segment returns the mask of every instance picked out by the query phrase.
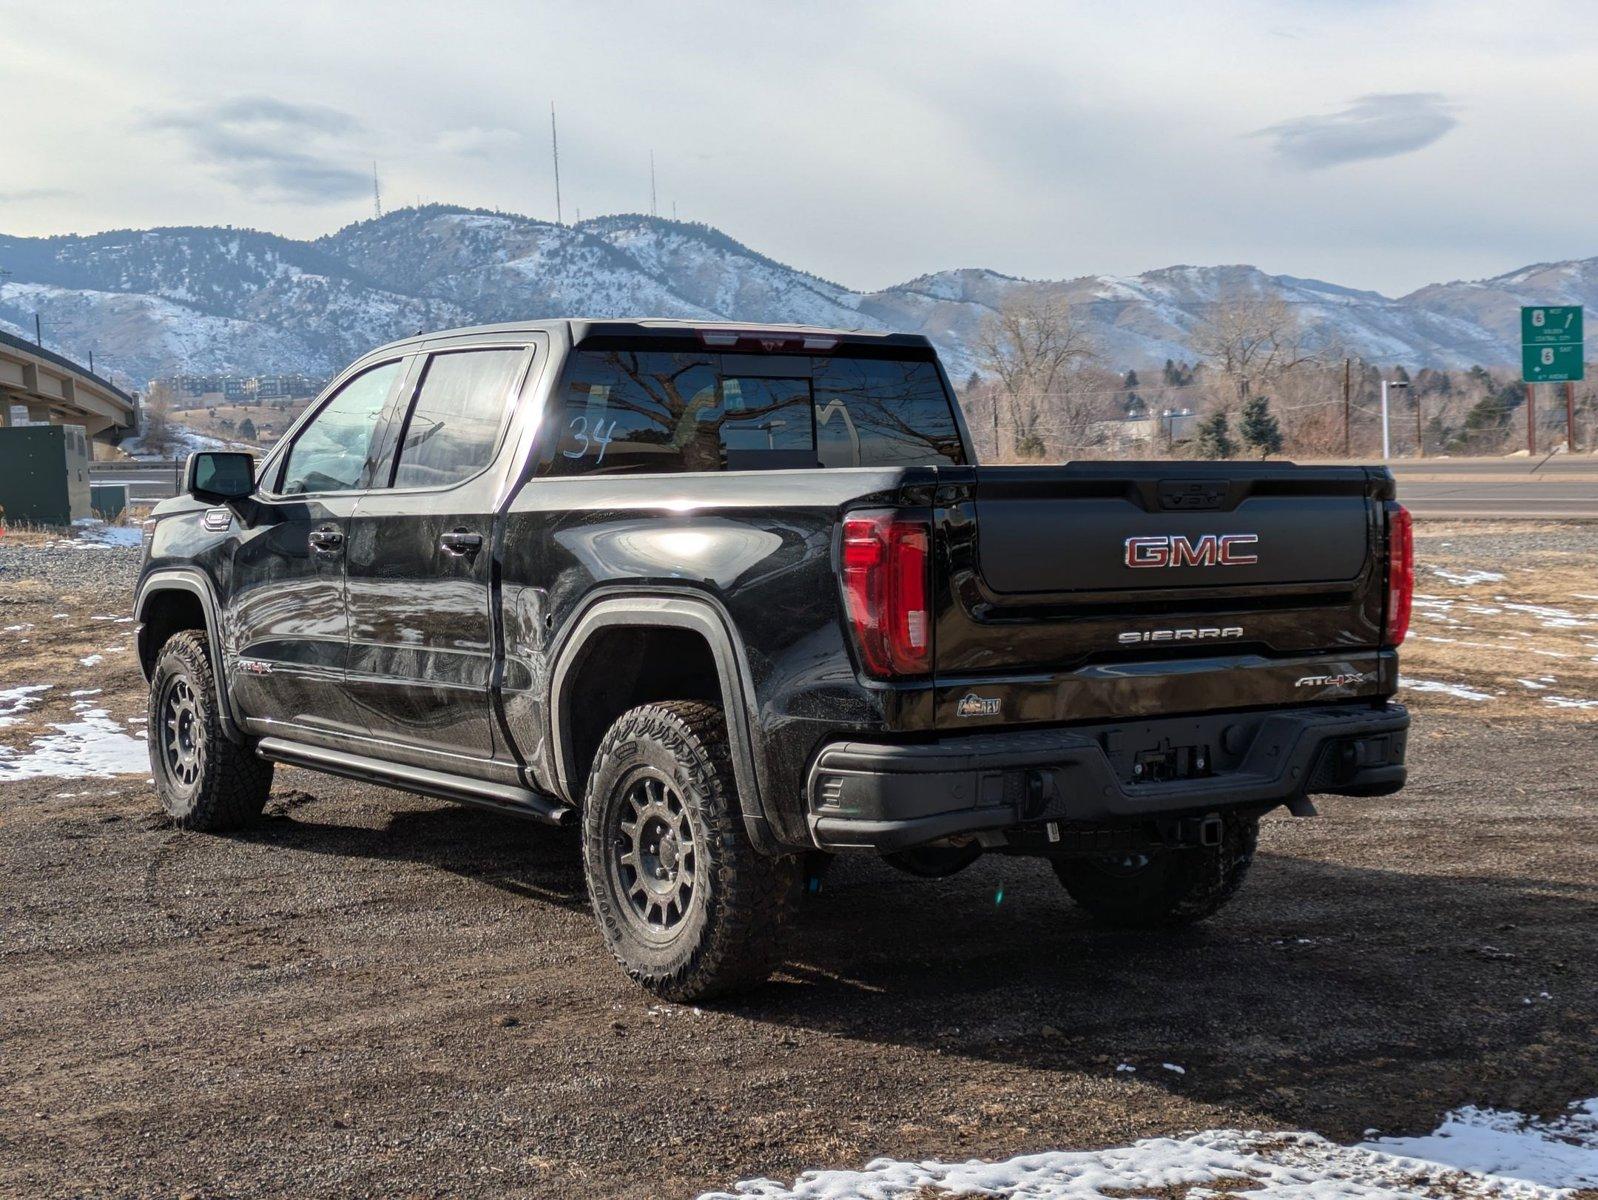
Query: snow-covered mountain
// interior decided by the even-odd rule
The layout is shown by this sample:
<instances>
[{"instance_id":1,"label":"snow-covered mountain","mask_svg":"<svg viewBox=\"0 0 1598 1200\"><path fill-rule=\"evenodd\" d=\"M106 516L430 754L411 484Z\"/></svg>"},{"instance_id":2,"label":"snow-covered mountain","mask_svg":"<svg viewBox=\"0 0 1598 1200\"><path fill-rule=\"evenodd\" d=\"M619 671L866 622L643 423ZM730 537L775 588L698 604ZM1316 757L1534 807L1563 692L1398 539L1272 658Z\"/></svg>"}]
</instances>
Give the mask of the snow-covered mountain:
<instances>
[{"instance_id":1,"label":"snow-covered mountain","mask_svg":"<svg viewBox=\"0 0 1598 1200\"><path fill-rule=\"evenodd\" d=\"M1501 365L1518 361L1518 307L1523 303L1598 303L1598 258L1532 266L1488 280L1431 285L1401 298L1239 266L1172 266L1129 277L1091 276L1055 281L1022 280L984 269L942 270L876 292L858 292L762 255L711 226L619 214L563 226L519 215L432 205L393 212L309 242L233 228L173 228L45 238L0 237L0 327L31 335L35 311L44 319L47 344L77 358L94 349L98 366L139 387L150 377L182 371L328 373L370 346L423 329L538 317L650 315L921 332L934 339L957 380L977 367L973 345L983 318L1019 292L1058 294L1086 317L1103 365L1120 368L1193 357L1188 339L1215 303L1245 294L1291 302L1311 342L1377 362L1421 366Z\"/></svg>"}]
</instances>

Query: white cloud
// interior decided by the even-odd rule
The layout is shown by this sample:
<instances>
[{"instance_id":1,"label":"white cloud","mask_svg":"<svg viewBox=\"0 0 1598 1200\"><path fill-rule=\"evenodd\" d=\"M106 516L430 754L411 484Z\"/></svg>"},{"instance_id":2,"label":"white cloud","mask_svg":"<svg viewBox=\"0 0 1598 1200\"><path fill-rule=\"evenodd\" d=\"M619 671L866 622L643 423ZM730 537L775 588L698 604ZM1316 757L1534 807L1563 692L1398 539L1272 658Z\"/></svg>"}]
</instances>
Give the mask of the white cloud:
<instances>
[{"instance_id":1,"label":"white cloud","mask_svg":"<svg viewBox=\"0 0 1598 1200\"><path fill-rule=\"evenodd\" d=\"M1458 124L1446 97L1433 93L1375 94L1358 98L1346 108L1333 114L1299 117L1270 126L1258 134L1273 139L1275 153L1289 164L1310 169L1410 153L1432 144Z\"/></svg>"},{"instance_id":2,"label":"white cloud","mask_svg":"<svg viewBox=\"0 0 1598 1200\"><path fill-rule=\"evenodd\" d=\"M998 8L967 2L800 0L750 9L734 0L682 0L668 11L640 3L483 5L444 32L421 0L330 7L304 0L176 8L145 0L110 6L67 0L44 6L0 0L8 44L0 79L8 95L50 94L51 101L7 113L7 189L0 232L33 234L157 224L236 223L310 237L370 214L370 164L377 159L388 205L440 200L553 216L547 106L559 105L565 215L647 209L653 149L661 211L712 223L770 255L857 287L879 286L945 266L980 265L1034 278L1142 270L1175 262L1244 262L1389 291L1595 251L1586 199L1598 185L1590 132L1598 116L1598 5L1546 0L1536 20L1489 0L1415 0L1401 5L1253 0L1111 6L1013 0Z\"/></svg>"}]
</instances>

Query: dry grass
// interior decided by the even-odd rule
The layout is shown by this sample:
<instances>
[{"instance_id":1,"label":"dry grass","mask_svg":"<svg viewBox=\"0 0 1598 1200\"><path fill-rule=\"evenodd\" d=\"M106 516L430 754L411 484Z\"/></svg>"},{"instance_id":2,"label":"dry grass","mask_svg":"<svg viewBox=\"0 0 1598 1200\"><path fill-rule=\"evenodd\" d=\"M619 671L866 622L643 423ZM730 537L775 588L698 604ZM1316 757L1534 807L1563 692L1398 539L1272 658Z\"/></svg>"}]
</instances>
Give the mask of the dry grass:
<instances>
[{"instance_id":1,"label":"dry grass","mask_svg":"<svg viewBox=\"0 0 1598 1200\"><path fill-rule=\"evenodd\" d=\"M1532 717L1583 722L1598 721L1598 572L1592 565L1561 562L1555 558L1534 567L1467 560L1442 549L1421 550L1414 617L1404 650L1402 674L1409 686L1403 698L1427 708L1471 713L1485 718Z\"/></svg>"}]
</instances>

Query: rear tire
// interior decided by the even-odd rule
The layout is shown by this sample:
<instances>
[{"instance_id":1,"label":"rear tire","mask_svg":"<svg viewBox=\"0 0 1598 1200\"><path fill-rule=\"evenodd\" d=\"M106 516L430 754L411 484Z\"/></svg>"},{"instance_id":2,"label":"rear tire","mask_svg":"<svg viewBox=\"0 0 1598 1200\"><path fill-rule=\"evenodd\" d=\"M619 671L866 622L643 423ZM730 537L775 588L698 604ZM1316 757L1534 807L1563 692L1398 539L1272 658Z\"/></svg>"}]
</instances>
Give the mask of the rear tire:
<instances>
[{"instance_id":1,"label":"rear tire","mask_svg":"<svg viewBox=\"0 0 1598 1200\"><path fill-rule=\"evenodd\" d=\"M672 701L641 706L626 713L610 728L597 751L585 792L583 830L585 876L594 913L609 949L630 977L651 992L674 1001L701 1000L756 985L769 976L796 905L801 871L798 857L773 858L759 853L748 840L737 799L724 718L720 708L700 702Z\"/></svg>"},{"instance_id":2,"label":"rear tire","mask_svg":"<svg viewBox=\"0 0 1598 1200\"><path fill-rule=\"evenodd\" d=\"M1104 859L1084 857L1054 859L1054 871L1074 901L1096 920L1111 926L1132 929L1174 928L1194 923L1213 915L1234 897L1243 884L1257 847L1258 817L1229 815L1224 819L1222 840L1219 846L1160 850L1147 854Z\"/></svg>"},{"instance_id":3,"label":"rear tire","mask_svg":"<svg viewBox=\"0 0 1598 1200\"><path fill-rule=\"evenodd\" d=\"M274 765L257 757L250 748L228 740L221 723L216 687L207 641L202 631L189 630L177 633L162 646L151 680L148 707L148 740L152 774L163 809L178 827L212 833L240 828L258 818L270 793Z\"/></svg>"}]
</instances>

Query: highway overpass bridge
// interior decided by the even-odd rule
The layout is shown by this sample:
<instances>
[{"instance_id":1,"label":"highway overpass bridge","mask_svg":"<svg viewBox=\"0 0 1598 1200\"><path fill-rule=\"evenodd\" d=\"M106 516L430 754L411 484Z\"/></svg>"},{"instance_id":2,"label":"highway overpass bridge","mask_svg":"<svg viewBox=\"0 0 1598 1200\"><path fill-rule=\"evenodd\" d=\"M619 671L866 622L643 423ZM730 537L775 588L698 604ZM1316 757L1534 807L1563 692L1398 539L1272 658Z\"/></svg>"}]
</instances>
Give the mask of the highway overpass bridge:
<instances>
[{"instance_id":1,"label":"highway overpass bridge","mask_svg":"<svg viewBox=\"0 0 1598 1200\"><path fill-rule=\"evenodd\" d=\"M8 426L25 413L27 423L71 424L83 426L90 437L109 438L134 432L137 420L137 406L135 398L77 363L0 330L0 426Z\"/></svg>"}]
</instances>

